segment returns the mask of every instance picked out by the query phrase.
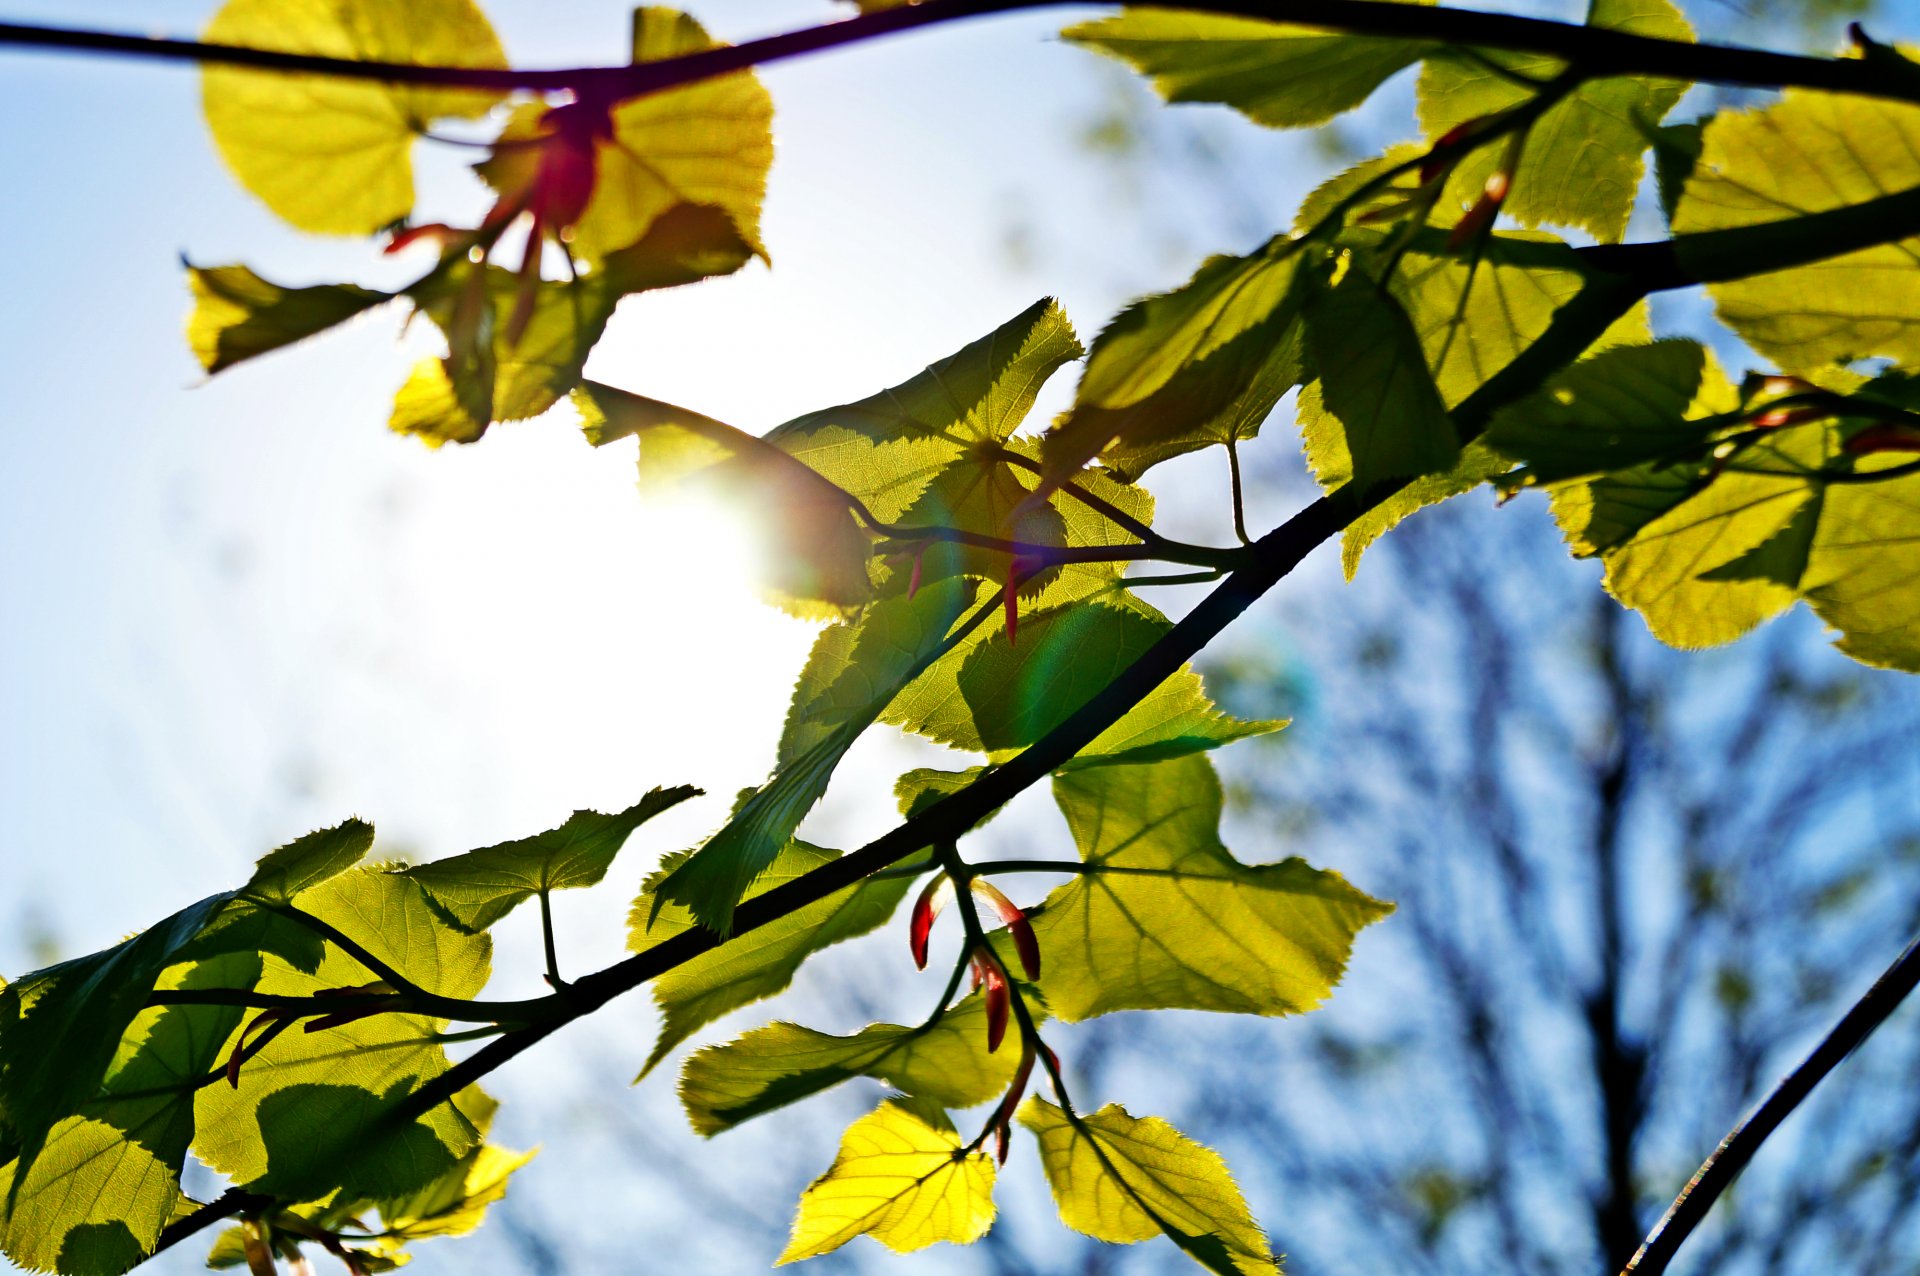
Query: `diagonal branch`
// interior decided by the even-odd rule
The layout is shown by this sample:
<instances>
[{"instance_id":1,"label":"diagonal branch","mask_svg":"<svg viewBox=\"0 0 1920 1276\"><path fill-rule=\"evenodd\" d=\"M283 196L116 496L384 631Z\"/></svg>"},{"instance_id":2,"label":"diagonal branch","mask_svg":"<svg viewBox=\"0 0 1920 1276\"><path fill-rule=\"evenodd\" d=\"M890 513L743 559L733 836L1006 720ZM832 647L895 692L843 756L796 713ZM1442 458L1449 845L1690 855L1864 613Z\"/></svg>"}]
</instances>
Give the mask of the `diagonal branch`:
<instances>
[{"instance_id":1,"label":"diagonal branch","mask_svg":"<svg viewBox=\"0 0 1920 1276\"><path fill-rule=\"evenodd\" d=\"M1537 18L1373 0L1156 0L1157 7L1288 22L1318 29L1550 55L1565 59L1589 76L1644 75L1735 86L1814 88L1901 101L1920 101L1920 69L1896 56L1871 60L1812 57L1732 46L1678 41ZM644 64L545 70L458 67L336 58L191 40L0 22L0 46L120 55L394 83L505 91L572 92L604 102L618 102L765 64L958 20L1077 4L1083 0L926 0L793 31Z\"/></svg>"}]
</instances>

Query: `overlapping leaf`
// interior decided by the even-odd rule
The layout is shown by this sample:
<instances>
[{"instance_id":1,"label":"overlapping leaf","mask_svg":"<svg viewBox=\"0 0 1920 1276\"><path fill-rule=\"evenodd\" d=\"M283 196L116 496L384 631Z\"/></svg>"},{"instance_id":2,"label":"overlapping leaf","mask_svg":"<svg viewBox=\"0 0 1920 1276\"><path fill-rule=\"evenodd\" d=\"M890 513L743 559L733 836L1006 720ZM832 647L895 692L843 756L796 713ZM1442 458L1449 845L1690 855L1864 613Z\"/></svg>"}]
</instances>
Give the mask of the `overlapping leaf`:
<instances>
[{"instance_id":1,"label":"overlapping leaf","mask_svg":"<svg viewBox=\"0 0 1920 1276\"><path fill-rule=\"evenodd\" d=\"M709 1136L858 1076L877 1078L903 1092L952 1108L972 1107L998 1095L1012 1082L1020 1052L1011 1048L987 1050L987 1022L981 995L975 992L928 1024L910 1027L879 1022L848 1036L829 1035L794 1023L776 1022L753 1030L731 1042L707 1048L688 1058L678 1089L695 1131Z\"/></svg>"},{"instance_id":2,"label":"overlapping leaf","mask_svg":"<svg viewBox=\"0 0 1920 1276\"><path fill-rule=\"evenodd\" d=\"M1035 1096L1022 1107L1018 1118L1039 1140L1042 1164L1063 1223L1084 1234L1110 1243L1133 1243L1164 1234L1204 1267L1223 1276L1271 1276L1280 1268L1223 1160L1216 1152L1189 1139L1160 1118L1134 1118L1116 1104L1089 1115L1070 1118L1062 1109Z\"/></svg>"},{"instance_id":3,"label":"overlapping leaf","mask_svg":"<svg viewBox=\"0 0 1920 1276\"><path fill-rule=\"evenodd\" d=\"M1762 109L1718 114L1705 128L1703 147L1672 217L1674 230L1683 235L1777 224L1783 245L1807 232L1790 224L1796 216L1833 210L1920 186L1920 106L1790 89L1780 102ZM1801 267L1709 285L1721 319L1753 347L1788 372L1809 372L1873 355L1920 363L1920 236L1827 258ZM1714 277L1745 262L1714 257L1711 241L1680 239L1688 263ZM1757 247L1750 242L1734 251L1750 255Z\"/></svg>"},{"instance_id":4,"label":"overlapping leaf","mask_svg":"<svg viewBox=\"0 0 1920 1276\"><path fill-rule=\"evenodd\" d=\"M942 1108L927 1101L896 1097L848 1127L833 1165L802 1196L789 1243L777 1262L783 1264L828 1253L858 1236L869 1235L896 1252L911 1252L941 1241L968 1245L985 1234L993 1220L994 1163L981 1151L961 1155L961 1141Z\"/></svg>"},{"instance_id":5,"label":"overlapping leaf","mask_svg":"<svg viewBox=\"0 0 1920 1276\"><path fill-rule=\"evenodd\" d=\"M1527 226L1550 224L1582 228L1609 242L1621 238L1640 182L1650 132L1681 97L1687 85L1676 81L1615 76L1586 80L1530 124L1503 211ZM1516 76L1545 84L1564 69L1565 63L1550 57L1489 50L1445 50L1427 58L1419 86L1420 121L1430 137L1438 138L1465 123L1518 107L1537 91ZM1591 0L1587 21L1590 26L1671 40L1691 40L1692 32L1681 12L1666 0ZM1450 189L1476 199L1492 171L1504 161L1504 143L1486 147L1461 162Z\"/></svg>"},{"instance_id":6,"label":"overlapping leaf","mask_svg":"<svg viewBox=\"0 0 1920 1276\"><path fill-rule=\"evenodd\" d=\"M663 974L651 984L663 1017L660 1036L642 1071L643 1077L692 1032L731 1011L786 989L801 962L817 950L876 929L890 917L910 884L905 876L863 880L723 944ZM657 885L677 867L677 858L670 858L634 904L630 917L629 948L638 953L697 925L691 908L659 897ZM767 892L838 857L839 852L795 841L783 849L747 892L745 899Z\"/></svg>"}]
</instances>

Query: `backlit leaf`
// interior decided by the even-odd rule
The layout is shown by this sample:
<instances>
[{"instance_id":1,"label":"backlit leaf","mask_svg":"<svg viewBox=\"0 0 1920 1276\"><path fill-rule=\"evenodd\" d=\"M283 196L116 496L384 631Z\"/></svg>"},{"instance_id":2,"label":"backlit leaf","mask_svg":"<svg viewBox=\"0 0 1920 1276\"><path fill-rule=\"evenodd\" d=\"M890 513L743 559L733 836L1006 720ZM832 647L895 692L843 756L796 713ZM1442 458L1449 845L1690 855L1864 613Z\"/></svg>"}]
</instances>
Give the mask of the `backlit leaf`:
<instances>
[{"instance_id":1,"label":"backlit leaf","mask_svg":"<svg viewBox=\"0 0 1920 1276\"><path fill-rule=\"evenodd\" d=\"M1042 1164L1063 1223L1084 1234L1110 1243L1133 1243L1165 1234L1204 1267L1223 1276L1271 1276L1280 1268L1222 1158L1211 1149L1196 1143L1159 1118L1135 1118L1113 1103L1087 1116L1071 1119L1058 1107L1035 1096L1023 1106L1017 1117L1039 1140Z\"/></svg>"},{"instance_id":2,"label":"backlit leaf","mask_svg":"<svg viewBox=\"0 0 1920 1276\"><path fill-rule=\"evenodd\" d=\"M411 147L434 118L482 116L501 95L470 90L390 85L370 80L294 75L209 65L203 72L203 108L218 150L243 185L283 219L303 231L367 235L410 214L414 200ZM505 67L505 55L488 21L469 0L228 0L203 33L207 41L348 59L484 68Z\"/></svg>"},{"instance_id":3,"label":"backlit leaf","mask_svg":"<svg viewBox=\"0 0 1920 1276\"><path fill-rule=\"evenodd\" d=\"M589 887L599 883L634 829L659 813L702 792L688 785L652 790L636 804L613 815L587 810L577 811L560 827L537 835L408 868L403 873L424 887L430 899L469 933L486 930L525 900L552 890Z\"/></svg>"},{"instance_id":4,"label":"backlit leaf","mask_svg":"<svg viewBox=\"0 0 1920 1276\"><path fill-rule=\"evenodd\" d=\"M896 1097L853 1124L844 1134L836 1160L802 1195L789 1244L777 1260L779 1265L828 1253L860 1235L869 1235L896 1252L910 1252L941 1241L968 1245L985 1234L993 1220L994 1163L983 1152L961 1154L961 1140L943 1111L935 1103Z\"/></svg>"},{"instance_id":5,"label":"backlit leaf","mask_svg":"<svg viewBox=\"0 0 1920 1276\"><path fill-rule=\"evenodd\" d=\"M1122 1009L1186 1008L1270 1015L1304 1012L1323 1002L1339 979L1358 931L1389 913L1392 907L1357 890L1336 873L1312 868L1296 857L1275 864L1245 865L1235 859L1218 839L1222 792L1210 762L1200 755L1149 764L1086 768L1055 775L1054 789L1087 869L1050 894L1032 923L1047 965L1040 985L1055 1016L1070 1022Z\"/></svg>"},{"instance_id":6,"label":"backlit leaf","mask_svg":"<svg viewBox=\"0 0 1920 1276\"><path fill-rule=\"evenodd\" d=\"M187 330L189 346L205 371L211 375L255 356L290 345L341 323L392 298L393 294L342 284L289 288L267 281L244 266L196 267L187 265L194 303Z\"/></svg>"}]
</instances>

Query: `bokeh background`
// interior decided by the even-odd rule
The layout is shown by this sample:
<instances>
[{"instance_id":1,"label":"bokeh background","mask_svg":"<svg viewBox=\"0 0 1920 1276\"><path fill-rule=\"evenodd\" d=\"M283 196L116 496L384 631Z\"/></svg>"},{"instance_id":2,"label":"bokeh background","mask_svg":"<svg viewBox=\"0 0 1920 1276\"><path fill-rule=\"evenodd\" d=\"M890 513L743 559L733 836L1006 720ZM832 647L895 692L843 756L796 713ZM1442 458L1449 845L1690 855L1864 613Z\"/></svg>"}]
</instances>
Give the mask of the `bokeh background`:
<instances>
[{"instance_id":1,"label":"bokeh background","mask_svg":"<svg viewBox=\"0 0 1920 1276\"><path fill-rule=\"evenodd\" d=\"M642 828L602 890L559 900L563 962L577 971L620 955L625 907L654 860L710 833L734 790L762 781L812 628L761 605L745 580L738 531L715 510L647 505L634 493L631 448L588 449L566 409L436 453L384 429L392 392L433 339L384 313L206 382L185 348L183 255L200 265L242 261L283 282L400 282L419 265L287 230L226 177L198 116L197 75L183 66L0 50L0 386L0 969L12 974L93 949L240 878L263 850L354 813L376 821L385 855L430 858L550 828L577 807L620 808L654 784L697 783L711 794ZM1083 1099L1162 1115L1224 1152L1294 1272L1590 1272L1613 1266L1728 1125L1866 986L1920 922L1920 704L1907 682L1835 656L1804 613L1712 655L1669 654L1599 593L1595 565L1568 562L1539 503L1471 496L1411 521L1346 585L1323 552L1208 655L1218 695L1244 713L1295 719L1279 737L1226 750L1230 846L1249 861L1302 853L1402 907L1362 939L1345 985L1325 1011L1283 1022L1124 1014L1058 1034ZM626 302L590 363L591 375L755 429L892 384L1051 293L1089 337L1130 297L1180 283L1205 253L1253 247L1330 171L1412 131L1410 75L1330 131L1282 136L1209 108L1160 109L1125 73L1055 39L1065 11L976 21L768 68L778 147L764 224L775 267ZM877 1092L857 1085L705 1143L679 1117L668 1069L629 1089L654 1027L640 993L530 1053L488 1083L505 1102L494 1137L543 1150L478 1237L420 1246L419 1272L757 1272L779 1251L795 1197ZM1920 1271L1920 1025L1909 1007L1780 1135L1678 1267L1691 1273ZM865 1240L813 1265L824 1272L1084 1273L1178 1269L1171 1246L1096 1247L1057 1226L1031 1151L1018 1145L999 1192L1004 1222L982 1245L895 1258ZM777 1014L834 1030L919 1012L936 984L909 976L903 921L811 963L794 993L715 1028L709 1041ZM1920 38L1920 4L1692 2L1703 36L1824 50L1859 16L1880 39ZM537 67L618 61L629 11L614 0L487 5L515 62ZM891 777L943 753L878 729L853 752L805 836L851 847L891 825ZM178 34L199 29L212 6L171 0L10 0L6 19ZM1164 521L1192 539L1226 542L1224 458L1209 453L1154 471ZM1269 526L1309 497L1284 407L1249 453L1252 517ZM817 0L711 0L691 6L718 36L736 40L843 14ZM486 198L455 152L421 151L422 217L470 218ZM1066 833L1041 792L979 836L1005 851L1063 841ZM499 994L537 992L537 940L522 916L500 934ZM1655 308L1662 332L1703 334L1707 303L1683 294ZM1036 423L1065 402L1070 372L1042 396ZM192 1245L151 1269L196 1271Z\"/></svg>"}]
</instances>

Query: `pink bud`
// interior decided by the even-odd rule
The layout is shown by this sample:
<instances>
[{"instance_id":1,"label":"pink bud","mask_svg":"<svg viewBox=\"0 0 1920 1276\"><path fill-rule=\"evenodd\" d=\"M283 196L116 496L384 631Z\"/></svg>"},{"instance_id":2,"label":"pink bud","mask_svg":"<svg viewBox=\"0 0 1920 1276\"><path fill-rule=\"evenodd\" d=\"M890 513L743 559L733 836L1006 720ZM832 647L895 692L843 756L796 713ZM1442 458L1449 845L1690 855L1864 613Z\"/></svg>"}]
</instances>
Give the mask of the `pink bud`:
<instances>
[{"instance_id":1,"label":"pink bud","mask_svg":"<svg viewBox=\"0 0 1920 1276\"><path fill-rule=\"evenodd\" d=\"M997 960L983 952L978 958L984 985L988 1033L987 1037L989 1054L996 1052L1004 1039L1010 1013L1011 997L1007 979Z\"/></svg>"},{"instance_id":2,"label":"pink bud","mask_svg":"<svg viewBox=\"0 0 1920 1276\"><path fill-rule=\"evenodd\" d=\"M1041 963L1038 942L1026 914L995 886L983 879L975 878L971 884L974 893L992 906L1008 930L1023 968L1030 980L1036 980L1040 977Z\"/></svg>"},{"instance_id":3,"label":"pink bud","mask_svg":"<svg viewBox=\"0 0 1920 1276\"><path fill-rule=\"evenodd\" d=\"M1847 439L1842 445L1842 450L1850 454L1859 455L1883 452L1920 452L1920 431L1910 425L1893 422L1881 422L1867 428Z\"/></svg>"},{"instance_id":4,"label":"pink bud","mask_svg":"<svg viewBox=\"0 0 1920 1276\"><path fill-rule=\"evenodd\" d=\"M917 969L924 970L927 963L930 932L935 920L951 893L951 880L943 874L928 883L917 899L910 917L910 950Z\"/></svg>"}]
</instances>

